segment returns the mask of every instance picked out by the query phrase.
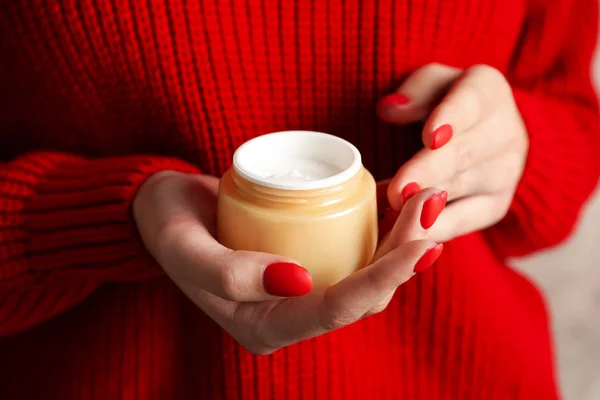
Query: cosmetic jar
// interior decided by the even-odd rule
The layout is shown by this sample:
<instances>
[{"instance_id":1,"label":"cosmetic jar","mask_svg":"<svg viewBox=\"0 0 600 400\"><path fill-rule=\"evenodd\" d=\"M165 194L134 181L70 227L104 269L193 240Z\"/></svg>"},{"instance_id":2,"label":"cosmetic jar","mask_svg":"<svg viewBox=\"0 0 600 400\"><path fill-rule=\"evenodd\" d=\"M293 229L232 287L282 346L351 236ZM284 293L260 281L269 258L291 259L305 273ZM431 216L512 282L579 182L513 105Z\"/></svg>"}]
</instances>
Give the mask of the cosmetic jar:
<instances>
[{"instance_id":1,"label":"cosmetic jar","mask_svg":"<svg viewBox=\"0 0 600 400\"><path fill-rule=\"evenodd\" d=\"M324 133L304 131L286 131L259 136L241 145L235 152L232 167L225 173L220 182L218 203L217 236L219 242L230 249L264 252L288 257L296 261L310 272L315 288L333 285L369 263L377 246L377 215L376 184L372 175L363 167L360 153L354 145L338 137Z\"/></svg>"}]
</instances>

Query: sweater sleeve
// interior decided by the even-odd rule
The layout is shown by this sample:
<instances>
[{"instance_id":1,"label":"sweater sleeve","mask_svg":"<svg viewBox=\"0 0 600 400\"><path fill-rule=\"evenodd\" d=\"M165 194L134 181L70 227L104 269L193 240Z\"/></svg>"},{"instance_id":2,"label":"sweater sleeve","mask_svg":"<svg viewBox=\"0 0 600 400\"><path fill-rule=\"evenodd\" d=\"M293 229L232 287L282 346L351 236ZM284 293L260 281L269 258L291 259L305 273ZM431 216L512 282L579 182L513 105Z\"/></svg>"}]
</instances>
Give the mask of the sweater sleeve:
<instances>
[{"instance_id":1,"label":"sweater sleeve","mask_svg":"<svg viewBox=\"0 0 600 400\"><path fill-rule=\"evenodd\" d=\"M161 271L147 254L138 238L132 217L131 204L136 191L146 178L161 170L174 170L193 173L198 172L195 167L179 160L150 156L135 156L92 160L61 153L37 153L23 156L0 165L0 336L17 332L42 322L77 304L103 282L142 279L159 275Z\"/></svg>"},{"instance_id":2,"label":"sweater sleeve","mask_svg":"<svg viewBox=\"0 0 600 400\"><path fill-rule=\"evenodd\" d=\"M592 59L596 42L598 10L596 0L562 0L543 3L543 7L529 11L520 49L509 77L514 89L514 95L529 134L530 148L524 172L507 215L500 223L485 232L492 246L502 258L525 255L560 243L570 235L576 224L581 210L595 188L600 171L600 136L597 100L591 77Z\"/></svg>"}]
</instances>

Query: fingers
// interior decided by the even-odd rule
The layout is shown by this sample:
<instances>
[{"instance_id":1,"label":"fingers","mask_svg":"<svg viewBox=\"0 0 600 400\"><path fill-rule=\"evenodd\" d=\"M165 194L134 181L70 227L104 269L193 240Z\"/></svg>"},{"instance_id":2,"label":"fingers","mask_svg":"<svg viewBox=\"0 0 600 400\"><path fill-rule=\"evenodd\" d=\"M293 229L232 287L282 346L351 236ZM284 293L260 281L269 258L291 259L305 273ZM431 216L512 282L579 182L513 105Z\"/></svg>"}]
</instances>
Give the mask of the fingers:
<instances>
[{"instance_id":1,"label":"fingers","mask_svg":"<svg viewBox=\"0 0 600 400\"><path fill-rule=\"evenodd\" d=\"M438 102L439 102L454 80L460 75L461 71L457 69L439 64L428 64L411 74L398 89L395 93L384 97L378 104L377 110L380 118L387 122L397 124L405 124L414 122L425 119Z\"/></svg>"},{"instance_id":2,"label":"fingers","mask_svg":"<svg viewBox=\"0 0 600 400\"><path fill-rule=\"evenodd\" d=\"M489 171L495 176L500 174L497 181L491 181L485 178L491 176L483 173L487 165L496 165L496 153L504 154L502 151L505 146L500 137L494 138L485 136L478 131L474 131L469 134L457 137L440 149L436 150L423 149L414 156L400 168L388 186L388 202L394 209L399 210L403 203L403 192L410 189L415 183L422 187L436 187L448 191L450 201L475 193L480 193L493 189L499 183L503 182L501 171Z\"/></svg>"},{"instance_id":3,"label":"fingers","mask_svg":"<svg viewBox=\"0 0 600 400\"><path fill-rule=\"evenodd\" d=\"M400 168L388 186L388 201L391 207L396 210L401 209L406 190L412 191L412 187L416 184L423 187L436 187L448 192L448 200L452 201L473 195L489 194L508 189L513 190L514 179L509 178L523 170L523 157L520 153L511 149L512 143L510 138L502 134L495 126L503 126L496 123L492 120L484 126L479 126L463 136L457 137L441 149L433 151L428 149L421 150Z\"/></svg>"},{"instance_id":4,"label":"fingers","mask_svg":"<svg viewBox=\"0 0 600 400\"><path fill-rule=\"evenodd\" d=\"M439 187L448 191L450 201L470 195L484 192L484 188L493 184L484 180L485 174L468 172L475 167L481 172L479 166L500 154L510 145L510 136L501 129L509 129L503 111L509 104L497 99L511 98L510 89L500 72L488 66L478 66L469 69L456 81L447 95L431 114L423 130L423 141L426 147L400 168L390 183L388 189L388 201L396 211L402 207L402 192L413 181L423 187ZM502 91L507 91L507 96L502 96Z\"/></svg>"},{"instance_id":5,"label":"fingers","mask_svg":"<svg viewBox=\"0 0 600 400\"><path fill-rule=\"evenodd\" d=\"M433 224L445 206L448 193L434 188L428 188L417 193L410 198L402 209L389 235L381 243L373 259L374 262L397 247L407 242L426 238L427 231Z\"/></svg>"},{"instance_id":6,"label":"fingers","mask_svg":"<svg viewBox=\"0 0 600 400\"><path fill-rule=\"evenodd\" d=\"M273 325L269 327L271 332L277 332L279 337L284 337L293 342L316 336L350 324L360 319L392 294L397 287L409 280L415 273L423 270L432 265L441 253L443 246L430 241L423 240L406 243L382 257L373 264L360 270L319 295L311 295L307 298L297 299L290 299L281 303L270 312L269 319ZM287 343L277 343L274 347L285 346ZM290 312L298 318L289 318Z\"/></svg>"},{"instance_id":7,"label":"fingers","mask_svg":"<svg viewBox=\"0 0 600 400\"><path fill-rule=\"evenodd\" d=\"M238 301L259 301L285 297L300 296L312 291L312 280L308 271L291 260L270 254L242 251L232 251L220 245L204 227L196 221L184 220L175 223L164 235L163 255L160 261L167 273L175 280L184 280L194 286L227 300Z\"/></svg>"},{"instance_id":8,"label":"fingers","mask_svg":"<svg viewBox=\"0 0 600 400\"><path fill-rule=\"evenodd\" d=\"M236 301L255 301L302 295L312 290L312 280L307 270L295 264L293 260L269 254L229 250L215 240L217 186L219 181L214 178L174 173L166 173L157 176L145 189L147 193L143 197L138 206L136 219L141 233L151 253L169 276L181 286L185 285L204 290L224 299Z\"/></svg>"},{"instance_id":9,"label":"fingers","mask_svg":"<svg viewBox=\"0 0 600 400\"><path fill-rule=\"evenodd\" d=\"M438 64L428 64L410 75L394 94L386 96L378 103L377 111L381 119L391 123L406 124L427 118L422 135L422 140L425 147L434 150L441 148L454 136L459 136L483 119L497 106L498 98L511 99L510 87L501 72L491 67L484 65L473 66L464 72L454 68Z\"/></svg>"},{"instance_id":10,"label":"fingers","mask_svg":"<svg viewBox=\"0 0 600 400\"><path fill-rule=\"evenodd\" d=\"M496 223L502 219L508 210L510 203L510 198L503 200L493 196L482 195L465 198L447 206L445 210L440 215L435 225L430 229L428 237L433 240L444 242L463 235L476 231L484 229Z\"/></svg>"},{"instance_id":11,"label":"fingers","mask_svg":"<svg viewBox=\"0 0 600 400\"><path fill-rule=\"evenodd\" d=\"M344 326L359 319L401 285L410 279L417 272L421 272L431 265L441 253L442 247L433 241L420 240L406 243L382 257L373 264L359 271L328 290L325 295L325 300L318 312L319 321L317 326L326 331ZM435 257L426 256L433 249Z\"/></svg>"},{"instance_id":12,"label":"fingers","mask_svg":"<svg viewBox=\"0 0 600 400\"><path fill-rule=\"evenodd\" d=\"M423 129L422 139L425 147L435 150L440 148L446 144L452 136L459 136L467 132L479 122L491 114L498 104L498 98L511 98L510 88L502 74L494 68L482 65L473 67L465 71L463 75L458 78L448 93L441 102L431 113Z\"/></svg>"}]
</instances>

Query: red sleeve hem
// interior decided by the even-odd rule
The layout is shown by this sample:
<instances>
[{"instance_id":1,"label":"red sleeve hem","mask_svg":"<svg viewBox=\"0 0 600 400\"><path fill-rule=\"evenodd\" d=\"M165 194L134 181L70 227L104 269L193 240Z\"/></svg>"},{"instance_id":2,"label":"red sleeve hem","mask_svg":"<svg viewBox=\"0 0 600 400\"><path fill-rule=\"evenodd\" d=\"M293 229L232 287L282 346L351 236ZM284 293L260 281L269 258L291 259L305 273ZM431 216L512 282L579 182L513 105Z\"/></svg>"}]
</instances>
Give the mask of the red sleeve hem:
<instances>
[{"instance_id":1,"label":"red sleeve hem","mask_svg":"<svg viewBox=\"0 0 600 400\"><path fill-rule=\"evenodd\" d=\"M7 217L2 225L0 245L0 282L19 284L24 281L40 282L49 277L75 277L102 281L136 279L159 275L160 271L144 249L138 237L131 211L131 204L137 190L148 177L161 170L173 170L190 173L199 173L198 168L177 159L149 156L124 157L90 160L64 154L42 153L29 155L13 161L0 170L0 194Z\"/></svg>"}]
</instances>

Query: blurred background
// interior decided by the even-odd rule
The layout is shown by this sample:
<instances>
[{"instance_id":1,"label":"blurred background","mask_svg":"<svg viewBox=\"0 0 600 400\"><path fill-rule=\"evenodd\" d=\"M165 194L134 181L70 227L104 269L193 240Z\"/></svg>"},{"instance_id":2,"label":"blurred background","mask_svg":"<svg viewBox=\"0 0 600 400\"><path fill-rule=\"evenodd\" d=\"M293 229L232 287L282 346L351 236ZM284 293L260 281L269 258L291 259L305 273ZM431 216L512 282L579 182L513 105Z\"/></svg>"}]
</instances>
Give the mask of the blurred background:
<instances>
[{"instance_id":1,"label":"blurred background","mask_svg":"<svg viewBox=\"0 0 600 400\"><path fill-rule=\"evenodd\" d=\"M553 328L558 360L559 377L565 400L600 400L600 194L596 193L584 213L577 231L566 244L556 249L525 260L516 260L513 264L536 281L545 292L550 307L553 320ZM595 72L597 87L600 88L600 54L596 57Z\"/></svg>"}]
</instances>

